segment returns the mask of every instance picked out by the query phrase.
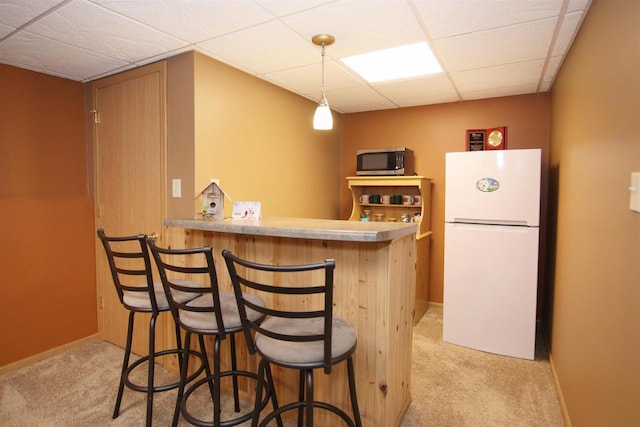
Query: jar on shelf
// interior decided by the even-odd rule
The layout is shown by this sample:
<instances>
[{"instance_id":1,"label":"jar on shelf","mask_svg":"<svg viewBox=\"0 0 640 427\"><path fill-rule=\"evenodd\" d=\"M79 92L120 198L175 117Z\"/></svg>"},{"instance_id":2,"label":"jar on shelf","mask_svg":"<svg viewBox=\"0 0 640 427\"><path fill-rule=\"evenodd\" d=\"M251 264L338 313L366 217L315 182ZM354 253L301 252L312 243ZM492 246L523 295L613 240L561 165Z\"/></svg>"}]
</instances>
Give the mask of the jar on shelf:
<instances>
[{"instance_id":1,"label":"jar on shelf","mask_svg":"<svg viewBox=\"0 0 640 427\"><path fill-rule=\"evenodd\" d=\"M376 222L380 222L384 221L384 217L385 217L384 213L376 213L375 216L375 220Z\"/></svg>"}]
</instances>

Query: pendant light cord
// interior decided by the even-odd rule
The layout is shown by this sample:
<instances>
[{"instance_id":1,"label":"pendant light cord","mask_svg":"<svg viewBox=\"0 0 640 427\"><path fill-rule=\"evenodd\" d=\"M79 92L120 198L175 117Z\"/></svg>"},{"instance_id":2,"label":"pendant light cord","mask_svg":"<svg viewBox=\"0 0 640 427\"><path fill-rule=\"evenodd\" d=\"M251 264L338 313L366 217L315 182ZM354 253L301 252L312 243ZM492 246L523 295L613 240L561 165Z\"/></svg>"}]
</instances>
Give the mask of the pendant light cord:
<instances>
[{"instance_id":1,"label":"pendant light cord","mask_svg":"<svg viewBox=\"0 0 640 427\"><path fill-rule=\"evenodd\" d=\"M325 44L323 41L322 46L322 54L321 52L322 58L322 100L326 99L325 90Z\"/></svg>"}]
</instances>

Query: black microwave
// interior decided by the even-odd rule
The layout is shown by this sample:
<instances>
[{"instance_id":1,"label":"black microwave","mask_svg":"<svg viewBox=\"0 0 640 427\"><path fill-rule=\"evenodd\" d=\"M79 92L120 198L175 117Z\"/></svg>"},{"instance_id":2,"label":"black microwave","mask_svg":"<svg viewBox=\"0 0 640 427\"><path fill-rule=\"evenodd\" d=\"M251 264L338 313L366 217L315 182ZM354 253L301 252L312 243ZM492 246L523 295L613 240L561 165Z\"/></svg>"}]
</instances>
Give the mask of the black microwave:
<instances>
[{"instance_id":1,"label":"black microwave","mask_svg":"<svg viewBox=\"0 0 640 427\"><path fill-rule=\"evenodd\" d=\"M413 175L415 171L414 168L413 150L403 147L390 148L368 149L357 150L357 164L356 175Z\"/></svg>"}]
</instances>

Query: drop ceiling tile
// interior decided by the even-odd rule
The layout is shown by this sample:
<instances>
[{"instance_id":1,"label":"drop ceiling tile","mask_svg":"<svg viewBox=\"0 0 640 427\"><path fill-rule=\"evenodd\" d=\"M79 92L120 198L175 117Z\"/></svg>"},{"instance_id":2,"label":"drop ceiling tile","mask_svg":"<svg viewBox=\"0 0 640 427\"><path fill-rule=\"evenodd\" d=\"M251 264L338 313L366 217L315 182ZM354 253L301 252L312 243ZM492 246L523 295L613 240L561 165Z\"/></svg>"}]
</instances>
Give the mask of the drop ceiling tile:
<instances>
[{"instance_id":1,"label":"drop ceiling tile","mask_svg":"<svg viewBox=\"0 0 640 427\"><path fill-rule=\"evenodd\" d=\"M320 50L309 41L305 40L279 21L273 21L239 32L219 37L197 44L198 48L224 61L240 65L246 70L253 74L259 75L290 68L299 67L317 62L321 60Z\"/></svg>"},{"instance_id":2,"label":"drop ceiling tile","mask_svg":"<svg viewBox=\"0 0 640 427\"><path fill-rule=\"evenodd\" d=\"M124 15L189 43L195 43L265 22L274 19L272 15L251 1L247 0L237 0L220 2L212 1L166 0L92 0L96 3L116 12Z\"/></svg>"},{"instance_id":3,"label":"drop ceiling tile","mask_svg":"<svg viewBox=\"0 0 640 427\"><path fill-rule=\"evenodd\" d=\"M17 28L15 28L11 26L0 23L0 39L1 39L15 30Z\"/></svg>"},{"instance_id":4,"label":"drop ceiling tile","mask_svg":"<svg viewBox=\"0 0 640 427\"><path fill-rule=\"evenodd\" d=\"M316 102L321 93L321 49L311 43L311 37L319 32L336 36L336 42L327 48L326 77L330 105L338 111L352 112L473 99L549 90L592 0L241 0L0 0L0 41L0 62L81 81L102 77L190 50L195 50ZM421 41L429 41L449 76L424 81L390 82L372 87L338 61L345 56ZM560 21L557 16L564 6L568 14ZM534 70L525 70L531 60L538 61ZM486 87L477 78L487 78Z\"/></svg>"},{"instance_id":5,"label":"drop ceiling tile","mask_svg":"<svg viewBox=\"0 0 640 427\"><path fill-rule=\"evenodd\" d=\"M327 55L334 59L366 52L418 42L425 41L425 35L407 2L395 0L342 0L334 2L303 12L282 18L283 22L310 41L313 34L326 33L333 35L336 39L335 43L327 48Z\"/></svg>"},{"instance_id":6,"label":"drop ceiling tile","mask_svg":"<svg viewBox=\"0 0 640 427\"><path fill-rule=\"evenodd\" d=\"M541 75L544 64L544 59L524 62L460 72L451 73L451 77L455 85L463 95L470 91L476 91L484 88L493 89L515 87L525 85L537 85L540 80Z\"/></svg>"},{"instance_id":7,"label":"drop ceiling tile","mask_svg":"<svg viewBox=\"0 0 640 427\"><path fill-rule=\"evenodd\" d=\"M382 95L394 101L414 98L436 96L457 96L456 90L449 78L445 75L439 75L423 78L415 79L411 79L374 85L373 88Z\"/></svg>"},{"instance_id":8,"label":"drop ceiling tile","mask_svg":"<svg viewBox=\"0 0 640 427\"><path fill-rule=\"evenodd\" d=\"M70 45L90 50L95 53L119 60L132 62L170 50L178 49L186 44L169 36L116 14L103 8L84 1L75 0L54 12L50 15L29 26L29 31Z\"/></svg>"},{"instance_id":9,"label":"drop ceiling tile","mask_svg":"<svg viewBox=\"0 0 640 427\"><path fill-rule=\"evenodd\" d=\"M569 5L566 12L582 11L586 12L588 9L590 5L592 0L569 0Z\"/></svg>"},{"instance_id":10,"label":"drop ceiling tile","mask_svg":"<svg viewBox=\"0 0 640 427\"><path fill-rule=\"evenodd\" d=\"M438 0L413 0L432 38L436 39L513 25L521 23L554 17L559 14L562 4L562 0L509 1L501 0L458 0L454 1Z\"/></svg>"},{"instance_id":11,"label":"drop ceiling tile","mask_svg":"<svg viewBox=\"0 0 640 427\"><path fill-rule=\"evenodd\" d=\"M573 12L565 15L552 52L552 56L562 55L566 54L576 34L578 28L582 21L583 16L583 12Z\"/></svg>"},{"instance_id":12,"label":"drop ceiling tile","mask_svg":"<svg viewBox=\"0 0 640 427\"><path fill-rule=\"evenodd\" d=\"M320 94L321 90L322 76L322 68L320 63L309 65L265 74L261 76L279 86L292 90L306 94ZM361 85L361 81L336 61L327 61L325 64L325 79L326 87L334 90Z\"/></svg>"},{"instance_id":13,"label":"drop ceiling tile","mask_svg":"<svg viewBox=\"0 0 640 427\"><path fill-rule=\"evenodd\" d=\"M472 100L493 98L507 96L512 96L535 93L537 88L537 84L532 84L528 85L523 85L515 87L494 88L496 89L488 88L484 88L472 91L466 92L462 95L464 100Z\"/></svg>"},{"instance_id":14,"label":"drop ceiling tile","mask_svg":"<svg viewBox=\"0 0 640 427\"><path fill-rule=\"evenodd\" d=\"M23 31L0 44L0 58L15 63L23 64L22 66L29 69L77 80L83 80L101 73L106 69L110 70L128 65L124 62L102 56L83 49L77 48L43 37Z\"/></svg>"},{"instance_id":15,"label":"drop ceiling tile","mask_svg":"<svg viewBox=\"0 0 640 427\"><path fill-rule=\"evenodd\" d=\"M63 0L40 0L36 1L14 0L4 0L0 2L0 23L12 26L16 28L21 26L35 18L58 4L63 2Z\"/></svg>"},{"instance_id":16,"label":"drop ceiling tile","mask_svg":"<svg viewBox=\"0 0 640 427\"><path fill-rule=\"evenodd\" d=\"M443 61L443 65L449 72L453 72L513 63L546 57L557 19L553 18L522 24L437 40L434 42L435 48ZM524 50L522 46L528 46Z\"/></svg>"},{"instance_id":17,"label":"drop ceiling tile","mask_svg":"<svg viewBox=\"0 0 640 427\"><path fill-rule=\"evenodd\" d=\"M415 97L398 100L394 100L394 102L397 106L402 108L407 107L411 107L437 104L455 102L461 101L462 99L459 95L455 94L445 94L437 95L439 94L435 94L422 97Z\"/></svg>"},{"instance_id":18,"label":"drop ceiling tile","mask_svg":"<svg viewBox=\"0 0 640 427\"><path fill-rule=\"evenodd\" d=\"M335 110L344 113L385 109L396 108L396 105L373 90L365 86L348 88L335 91L327 90L327 97L330 107Z\"/></svg>"},{"instance_id":19,"label":"drop ceiling tile","mask_svg":"<svg viewBox=\"0 0 640 427\"><path fill-rule=\"evenodd\" d=\"M560 55L555 57L551 57L549 60L542 79L542 85L549 87L554 81L563 59ZM544 89L541 90L545 91Z\"/></svg>"},{"instance_id":20,"label":"drop ceiling tile","mask_svg":"<svg viewBox=\"0 0 640 427\"><path fill-rule=\"evenodd\" d=\"M301 11L313 8L326 3L330 3L335 0L304 0L300 1L282 0L255 0L255 2L272 13L276 16L280 17Z\"/></svg>"}]
</instances>

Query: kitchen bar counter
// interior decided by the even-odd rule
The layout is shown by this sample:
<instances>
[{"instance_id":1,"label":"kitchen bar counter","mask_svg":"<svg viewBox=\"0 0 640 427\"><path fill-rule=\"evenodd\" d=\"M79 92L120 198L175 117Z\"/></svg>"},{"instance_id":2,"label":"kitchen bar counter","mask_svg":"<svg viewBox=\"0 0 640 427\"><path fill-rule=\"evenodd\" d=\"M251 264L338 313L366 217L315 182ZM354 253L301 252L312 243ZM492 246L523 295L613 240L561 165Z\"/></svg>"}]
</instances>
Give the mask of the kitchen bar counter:
<instances>
[{"instance_id":1,"label":"kitchen bar counter","mask_svg":"<svg viewBox=\"0 0 640 427\"><path fill-rule=\"evenodd\" d=\"M227 219L221 220L179 219L168 219L164 221L166 226L178 227L197 230L278 237L318 239L329 240L368 242L375 242L386 241L402 237L417 231L417 224L392 222L366 222L283 217L268 217L260 220Z\"/></svg>"},{"instance_id":2,"label":"kitchen bar counter","mask_svg":"<svg viewBox=\"0 0 640 427\"><path fill-rule=\"evenodd\" d=\"M296 264L316 262L331 258L336 260L334 299L334 314L344 318L354 326L358 339L358 347L354 356L358 398L363 425L370 427L388 427L399 426L410 404L410 382L416 251L416 224L367 222L290 218L265 218L259 221L227 220L167 219L164 243L175 248L195 247L209 245L213 247L219 284L222 290L231 290L231 284L220 252L226 248L239 256L259 263ZM337 365L328 377L319 369L315 374L315 398L333 403L350 413L346 368L346 364L342 363ZM298 378L294 371L275 368L274 374L278 399L281 404L295 400ZM341 424L328 411L317 411L315 426L333 426ZM257 359L241 350L240 364L251 370L257 370ZM245 397L252 398L252 383L242 385ZM228 340L224 340L223 346L228 346ZM238 340L239 345L244 346L243 340ZM223 347L223 356L229 352Z\"/></svg>"}]
</instances>

